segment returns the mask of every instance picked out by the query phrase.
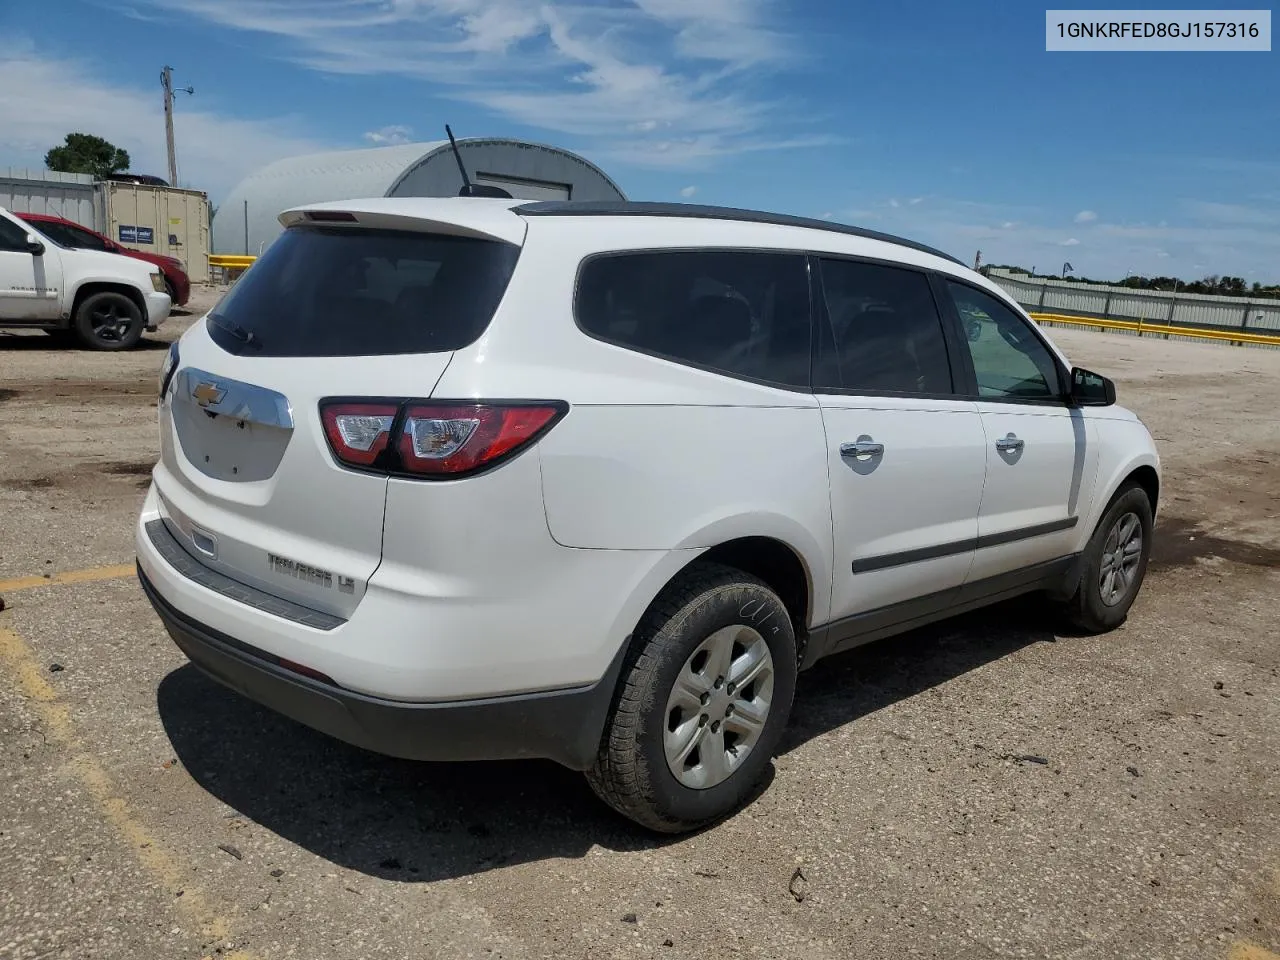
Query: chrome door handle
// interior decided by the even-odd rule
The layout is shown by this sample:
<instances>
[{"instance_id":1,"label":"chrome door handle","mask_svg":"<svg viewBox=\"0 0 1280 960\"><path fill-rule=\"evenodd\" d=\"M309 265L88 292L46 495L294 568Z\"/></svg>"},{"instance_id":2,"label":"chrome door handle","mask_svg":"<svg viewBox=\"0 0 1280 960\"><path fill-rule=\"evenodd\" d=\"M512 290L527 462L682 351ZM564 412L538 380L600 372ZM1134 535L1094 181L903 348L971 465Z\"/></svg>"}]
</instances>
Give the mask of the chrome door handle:
<instances>
[{"instance_id":1,"label":"chrome door handle","mask_svg":"<svg viewBox=\"0 0 1280 960\"><path fill-rule=\"evenodd\" d=\"M1011 452L1021 450L1024 446L1024 440L1017 438L1014 433L1009 433L1006 437L995 440L995 445L998 451L1003 452Z\"/></svg>"},{"instance_id":2,"label":"chrome door handle","mask_svg":"<svg viewBox=\"0 0 1280 960\"><path fill-rule=\"evenodd\" d=\"M842 443L840 447L840 453L842 457L855 459L863 461L882 456L884 451L884 444L873 441L869 438L862 438L852 443Z\"/></svg>"}]
</instances>

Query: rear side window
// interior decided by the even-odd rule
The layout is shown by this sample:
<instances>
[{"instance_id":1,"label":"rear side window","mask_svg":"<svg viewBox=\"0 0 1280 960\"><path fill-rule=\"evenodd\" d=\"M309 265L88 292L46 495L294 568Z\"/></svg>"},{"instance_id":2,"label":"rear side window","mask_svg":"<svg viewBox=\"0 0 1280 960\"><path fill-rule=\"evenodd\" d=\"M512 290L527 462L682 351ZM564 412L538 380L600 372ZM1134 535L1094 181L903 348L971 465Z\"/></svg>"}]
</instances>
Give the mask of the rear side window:
<instances>
[{"instance_id":1,"label":"rear side window","mask_svg":"<svg viewBox=\"0 0 1280 960\"><path fill-rule=\"evenodd\" d=\"M855 261L821 260L821 278L827 317L822 328L815 389L833 389L859 393L898 393L944 395L953 394L953 382L943 325L927 275L918 271Z\"/></svg>"},{"instance_id":2,"label":"rear side window","mask_svg":"<svg viewBox=\"0 0 1280 960\"><path fill-rule=\"evenodd\" d=\"M577 322L588 335L634 350L752 380L807 389L810 381L810 311L806 262L802 255L742 251L690 250L612 254L589 259L581 269L575 306Z\"/></svg>"},{"instance_id":3,"label":"rear side window","mask_svg":"<svg viewBox=\"0 0 1280 960\"><path fill-rule=\"evenodd\" d=\"M208 326L211 337L226 351L245 355L292 357L358 356L445 352L460 349L475 341L486 329L506 289L518 257L519 247L497 241L426 233L305 227L287 229L243 276L210 315Z\"/></svg>"},{"instance_id":4,"label":"rear side window","mask_svg":"<svg viewBox=\"0 0 1280 960\"><path fill-rule=\"evenodd\" d=\"M86 249L103 251L107 250L106 244L97 236L71 227L65 224L50 222L40 222L39 227L44 234L63 246L75 249Z\"/></svg>"}]
</instances>

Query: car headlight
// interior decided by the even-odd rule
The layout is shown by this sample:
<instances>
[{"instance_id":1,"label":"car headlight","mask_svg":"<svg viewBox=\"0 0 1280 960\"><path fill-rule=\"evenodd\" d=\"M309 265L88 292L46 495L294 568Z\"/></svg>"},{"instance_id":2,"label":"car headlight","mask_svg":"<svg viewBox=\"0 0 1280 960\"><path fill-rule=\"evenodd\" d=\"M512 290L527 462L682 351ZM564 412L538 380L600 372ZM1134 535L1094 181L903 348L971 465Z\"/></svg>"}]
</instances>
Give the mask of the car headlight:
<instances>
[{"instance_id":1,"label":"car headlight","mask_svg":"<svg viewBox=\"0 0 1280 960\"><path fill-rule=\"evenodd\" d=\"M165 289L165 284L163 274L157 271L150 274L153 288L157 292L163 292Z\"/></svg>"},{"instance_id":2,"label":"car headlight","mask_svg":"<svg viewBox=\"0 0 1280 960\"><path fill-rule=\"evenodd\" d=\"M170 346L167 352L161 368L159 380L159 398L162 403L173 376L177 369L179 360L179 344L175 341Z\"/></svg>"}]
</instances>

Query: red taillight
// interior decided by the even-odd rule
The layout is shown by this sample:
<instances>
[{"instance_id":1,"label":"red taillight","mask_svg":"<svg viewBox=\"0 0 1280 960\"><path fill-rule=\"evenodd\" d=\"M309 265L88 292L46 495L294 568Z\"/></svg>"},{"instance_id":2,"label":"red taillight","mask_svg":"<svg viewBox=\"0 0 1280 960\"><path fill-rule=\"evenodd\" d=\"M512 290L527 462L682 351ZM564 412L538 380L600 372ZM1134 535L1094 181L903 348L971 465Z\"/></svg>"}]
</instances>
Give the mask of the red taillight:
<instances>
[{"instance_id":1,"label":"red taillight","mask_svg":"<svg viewBox=\"0 0 1280 960\"><path fill-rule=\"evenodd\" d=\"M551 427L567 410L567 405L558 401L536 402L452 402L361 400L322 401L321 416L334 456L347 465L424 478L453 479L484 470L515 454Z\"/></svg>"},{"instance_id":2,"label":"red taillight","mask_svg":"<svg viewBox=\"0 0 1280 960\"><path fill-rule=\"evenodd\" d=\"M345 463L357 466L371 466L388 445L392 428L399 405L384 403L341 402L322 405L320 410L325 432L331 448L338 459Z\"/></svg>"},{"instance_id":3,"label":"red taillight","mask_svg":"<svg viewBox=\"0 0 1280 960\"><path fill-rule=\"evenodd\" d=\"M501 459L517 450L547 427L562 412L560 407L548 405L508 406L480 404L448 404L444 405L409 405L398 442L402 465L406 471L417 474L452 475L471 472Z\"/></svg>"}]
</instances>

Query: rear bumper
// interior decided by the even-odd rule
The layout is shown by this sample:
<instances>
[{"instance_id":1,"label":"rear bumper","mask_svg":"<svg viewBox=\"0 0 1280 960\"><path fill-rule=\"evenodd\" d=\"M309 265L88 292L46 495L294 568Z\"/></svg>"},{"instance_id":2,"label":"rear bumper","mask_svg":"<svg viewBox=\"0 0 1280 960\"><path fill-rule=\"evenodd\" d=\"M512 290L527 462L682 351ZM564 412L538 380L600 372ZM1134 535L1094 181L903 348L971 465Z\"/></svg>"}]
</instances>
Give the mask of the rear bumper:
<instances>
[{"instance_id":1,"label":"rear bumper","mask_svg":"<svg viewBox=\"0 0 1280 960\"><path fill-rule=\"evenodd\" d=\"M176 609L160 595L139 564L137 577L174 642L200 670L240 694L298 722L350 744L382 754L414 760L450 761L546 758L578 771L588 768L594 761L626 647L621 650L602 679L592 686L563 691L455 702L407 703L360 694L298 674L280 665L276 658L199 623Z\"/></svg>"}]
</instances>

